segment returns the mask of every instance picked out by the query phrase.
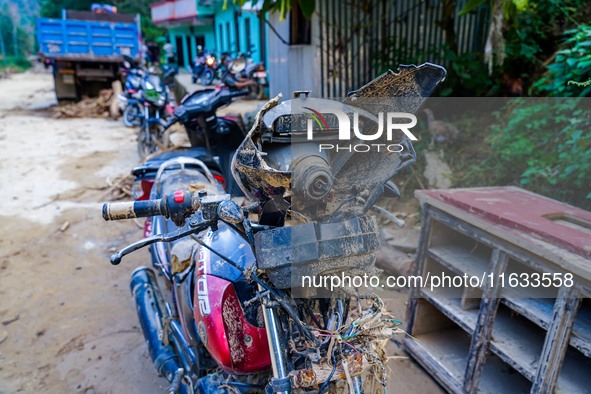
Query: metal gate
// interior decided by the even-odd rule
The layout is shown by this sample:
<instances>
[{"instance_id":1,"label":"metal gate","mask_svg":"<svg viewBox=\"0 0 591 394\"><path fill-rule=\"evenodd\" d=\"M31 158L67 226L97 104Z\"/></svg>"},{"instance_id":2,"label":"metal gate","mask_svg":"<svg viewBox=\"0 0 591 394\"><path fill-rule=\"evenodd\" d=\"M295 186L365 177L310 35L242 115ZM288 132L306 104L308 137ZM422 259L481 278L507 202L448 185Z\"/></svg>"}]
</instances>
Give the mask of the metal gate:
<instances>
[{"instance_id":1,"label":"metal gate","mask_svg":"<svg viewBox=\"0 0 591 394\"><path fill-rule=\"evenodd\" d=\"M435 23L443 19L442 0L366 0L358 1L324 0L317 3L317 11L319 18L319 24L321 83L321 97L343 97L350 91L364 85L378 74L389 68L395 70L398 64L418 64L428 61L445 65L443 48L446 42L444 30ZM454 22L458 54L481 51L485 41L489 22L489 9L482 7L464 16L456 16L458 12L468 0L457 0Z\"/></svg>"}]
</instances>

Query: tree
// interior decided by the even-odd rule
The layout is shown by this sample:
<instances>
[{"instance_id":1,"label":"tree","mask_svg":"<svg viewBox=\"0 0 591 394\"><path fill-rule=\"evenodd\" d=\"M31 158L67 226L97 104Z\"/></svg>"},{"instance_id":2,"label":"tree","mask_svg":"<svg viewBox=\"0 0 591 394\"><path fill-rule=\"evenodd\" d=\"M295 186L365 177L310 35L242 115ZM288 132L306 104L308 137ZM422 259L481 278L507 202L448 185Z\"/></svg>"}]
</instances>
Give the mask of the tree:
<instances>
[{"instance_id":1,"label":"tree","mask_svg":"<svg viewBox=\"0 0 591 394\"><path fill-rule=\"evenodd\" d=\"M7 56L11 56L20 57L31 53L33 49L33 42L31 34L24 29L24 27L17 23L11 11L8 3L0 3L0 32L4 45L4 49Z\"/></svg>"}]
</instances>

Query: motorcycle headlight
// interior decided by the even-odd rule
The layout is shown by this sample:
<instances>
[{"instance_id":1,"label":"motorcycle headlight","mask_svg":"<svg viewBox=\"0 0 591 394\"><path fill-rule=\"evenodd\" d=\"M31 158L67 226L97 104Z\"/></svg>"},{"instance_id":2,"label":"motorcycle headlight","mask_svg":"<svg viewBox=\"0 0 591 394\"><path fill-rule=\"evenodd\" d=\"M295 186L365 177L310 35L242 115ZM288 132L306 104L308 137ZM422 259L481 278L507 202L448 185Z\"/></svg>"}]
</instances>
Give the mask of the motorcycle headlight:
<instances>
[{"instance_id":1,"label":"motorcycle headlight","mask_svg":"<svg viewBox=\"0 0 591 394\"><path fill-rule=\"evenodd\" d=\"M146 90L144 91L144 95L145 99L151 102L155 102L160 99L160 94L154 89L149 89L151 90Z\"/></svg>"},{"instance_id":2,"label":"motorcycle headlight","mask_svg":"<svg viewBox=\"0 0 591 394\"><path fill-rule=\"evenodd\" d=\"M215 61L215 58L213 57L208 57L206 61L207 65L212 66Z\"/></svg>"}]
</instances>

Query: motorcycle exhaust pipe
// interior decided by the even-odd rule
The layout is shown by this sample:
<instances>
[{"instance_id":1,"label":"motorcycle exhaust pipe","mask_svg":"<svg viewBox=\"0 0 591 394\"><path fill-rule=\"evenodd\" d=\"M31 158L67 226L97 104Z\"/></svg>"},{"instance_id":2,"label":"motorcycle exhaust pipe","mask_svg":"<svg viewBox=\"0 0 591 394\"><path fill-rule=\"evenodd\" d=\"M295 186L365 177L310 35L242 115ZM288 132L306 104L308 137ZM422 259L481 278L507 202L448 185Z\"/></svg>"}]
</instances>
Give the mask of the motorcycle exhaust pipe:
<instances>
[{"instance_id":1,"label":"motorcycle exhaust pipe","mask_svg":"<svg viewBox=\"0 0 591 394\"><path fill-rule=\"evenodd\" d=\"M184 394L190 392L184 384L179 384L182 377L182 367L175 353L170 345L165 345L162 341L162 319L166 310L164 302L153 270L144 266L140 266L132 272L130 287L134 299L139 320L149 351L153 364L157 371L167 379L171 384L170 392Z\"/></svg>"}]
</instances>

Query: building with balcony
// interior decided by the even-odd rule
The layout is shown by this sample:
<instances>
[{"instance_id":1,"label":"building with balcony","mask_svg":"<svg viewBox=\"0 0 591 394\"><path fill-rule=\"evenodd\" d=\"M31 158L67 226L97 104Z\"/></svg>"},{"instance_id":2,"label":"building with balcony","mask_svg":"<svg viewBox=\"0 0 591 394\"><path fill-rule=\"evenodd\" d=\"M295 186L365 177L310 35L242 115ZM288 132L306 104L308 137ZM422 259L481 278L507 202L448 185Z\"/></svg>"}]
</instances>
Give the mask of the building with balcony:
<instances>
[{"instance_id":1,"label":"building with balcony","mask_svg":"<svg viewBox=\"0 0 591 394\"><path fill-rule=\"evenodd\" d=\"M224 10L224 0L162 0L151 5L152 20L157 26L166 28L171 42L175 47L177 62L180 67L190 67L197 52L197 46L201 45L207 50L215 52L218 56L224 52L229 52L233 55L250 51L253 61L257 62L261 61L266 62L266 27L263 18L259 18L259 11L262 4L262 0L254 7L248 2L241 7L229 0Z\"/></svg>"}]
</instances>

